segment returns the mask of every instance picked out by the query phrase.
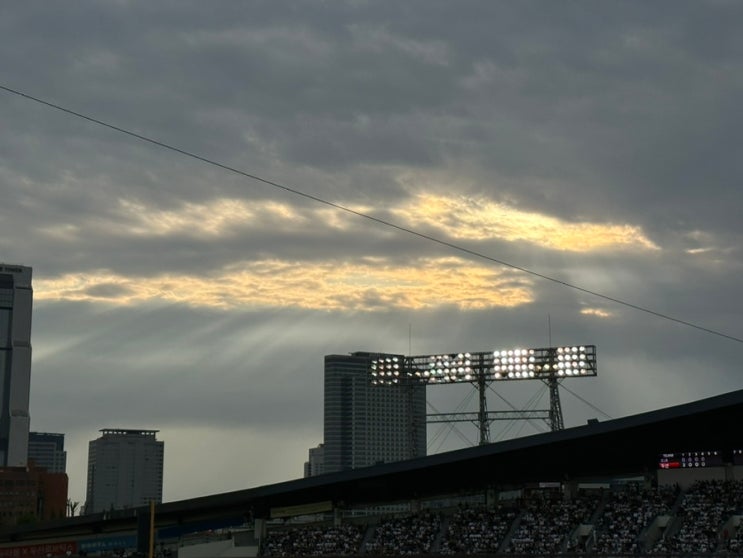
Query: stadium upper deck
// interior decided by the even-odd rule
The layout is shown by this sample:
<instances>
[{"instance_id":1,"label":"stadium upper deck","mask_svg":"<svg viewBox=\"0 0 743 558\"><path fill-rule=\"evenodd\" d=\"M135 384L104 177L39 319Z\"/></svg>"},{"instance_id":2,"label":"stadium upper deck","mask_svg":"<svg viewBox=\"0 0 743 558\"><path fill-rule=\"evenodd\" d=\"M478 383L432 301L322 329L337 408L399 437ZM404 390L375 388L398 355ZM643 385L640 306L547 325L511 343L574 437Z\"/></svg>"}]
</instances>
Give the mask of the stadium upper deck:
<instances>
[{"instance_id":1,"label":"stadium upper deck","mask_svg":"<svg viewBox=\"0 0 743 558\"><path fill-rule=\"evenodd\" d=\"M699 401L610 421L593 423L577 427L405 461L163 504L156 506L156 522L159 529L233 518L268 518L279 509L285 513L299 513L312 507L348 508L424 499L489 489L504 490L529 483L550 481L579 482L631 475L656 475L660 453L708 450L716 450L729 465L743 446L743 442L735 434L743 412L743 389ZM0 532L0 542L49 540L73 535L130 530L136 531L147 509L136 509L17 527Z\"/></svg>"}]
</instances>

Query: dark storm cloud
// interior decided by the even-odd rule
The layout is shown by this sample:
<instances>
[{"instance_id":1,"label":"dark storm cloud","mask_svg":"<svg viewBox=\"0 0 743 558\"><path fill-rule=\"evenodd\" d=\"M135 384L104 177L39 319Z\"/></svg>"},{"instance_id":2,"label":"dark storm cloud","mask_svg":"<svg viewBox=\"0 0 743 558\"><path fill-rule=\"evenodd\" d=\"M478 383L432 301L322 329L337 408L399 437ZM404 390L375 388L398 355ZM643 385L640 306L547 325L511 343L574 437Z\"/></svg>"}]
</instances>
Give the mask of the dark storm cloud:
<instances>
[{"instance_id":1,"label":"dark storm cloud","mask_svg":"<svg viewBox=\"0 0 743 558\"><path fill-rule=\"evenodd\" d=\"M37 37L43 35L57 48L44 50L44 73L27 67L18 77L64 103L187 148L267 171L265 153L288 163L330 169L366 162L428 166L441 164L442 145L467 145L460 153L487 174L507 178L524 175L562 181L559 192L544 192L542 183L519 182L506 190L528 207L550 207L566 216L622 212L652 226L657 212L670 226L684 222L717 229L717 207L729 214L739 201L733 183L741 168L733 150L740 136L733 109L740 93L739 40L733 22L739 8L730 4L701 9L692 4L674 4L679 16L669 19L666 4L590 7L582 3L546 7L543 3L497 4L470 3L473 18L450 7L427 5L424 19L413 3L401 9L374 9L365 4L335 8L328 4L284 6L254 4L201 14L198 5L146 7L145 25L130 20L131 6L76 5L60 14L31 7L31 13L8 21L7 26L28 31L18 46L31 57L42 57ZM202 188L182 181L157 184L135 174L129 182L157 199L158 193L204 195ZM112 154L130 157L132 148L121 150L130 140L108 138L113 152L103 153L100 174L121 176ZM157 151L140 162L150 173L173 159ZM75 136L101 135L77 124ZM721 203L703 203L712 189ZM86 34L68 32L89 21ZM68 153L67 161L79 158L80 150ZM485 182L479 189L493 191Z\"/></svg>"}]
</instances>

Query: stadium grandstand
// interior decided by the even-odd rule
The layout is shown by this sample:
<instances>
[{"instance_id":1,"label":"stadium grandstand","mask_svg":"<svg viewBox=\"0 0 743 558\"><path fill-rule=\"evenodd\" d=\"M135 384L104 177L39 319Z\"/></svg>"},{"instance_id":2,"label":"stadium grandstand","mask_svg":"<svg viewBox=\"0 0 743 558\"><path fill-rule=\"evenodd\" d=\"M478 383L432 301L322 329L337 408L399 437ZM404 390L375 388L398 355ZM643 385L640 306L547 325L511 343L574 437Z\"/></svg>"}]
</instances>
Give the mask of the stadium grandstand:
<instances>
[{"instance_id":1,"label":"stadium grandstand","mask_svg":"<svg viewBox=\"0 0 743 558\"><path fill-rule=\"evenodd\" d=\"M743 441L738 435L743 408L743 390L677 406L605 422L590 421L587 425L419 458L154 506L20 526L0 531L0 557L147 555L184 558L263 556L417 556L440 555L521 556L743 556Z\"/></svg>"}]
</instances>

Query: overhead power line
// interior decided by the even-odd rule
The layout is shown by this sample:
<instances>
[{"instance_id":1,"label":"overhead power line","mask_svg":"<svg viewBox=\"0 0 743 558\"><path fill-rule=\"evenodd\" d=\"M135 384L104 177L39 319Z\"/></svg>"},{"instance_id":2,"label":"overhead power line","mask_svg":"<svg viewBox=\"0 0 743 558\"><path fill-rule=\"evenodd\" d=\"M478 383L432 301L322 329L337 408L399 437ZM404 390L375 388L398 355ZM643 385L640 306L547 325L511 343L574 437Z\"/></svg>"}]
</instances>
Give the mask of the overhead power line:
<instances>
[{"instance_id":1,"label":"overhead power line","mask_svg":"<svg viewBox=\"0 0 743 558\"><path fill-rule=\"evenodd\" d=\"M90 122L207 164L319 203L373 222L440 245L462 253L512 269L574 290L595 297L669 321L743 344L743 339L735 336L662 313L649 308L597 292L499 259L453 243L371 215L270 180L152 138L50 102L4 85L0 84L0 89L9 93Z\"/></svg>"},{"instance_id":2,"label":"overhead power line","mask_svg":"<svg viewBox=\"0 0 743 558\"><path fill-rule=\"evenodd\" d=\"M561 387L595 411L601 414L606 418L611 420L612 418L611 416L599 408L588 401L572 390L567 387L564 382L560 384L560 388Z\"/></svg>"}]
</instances>

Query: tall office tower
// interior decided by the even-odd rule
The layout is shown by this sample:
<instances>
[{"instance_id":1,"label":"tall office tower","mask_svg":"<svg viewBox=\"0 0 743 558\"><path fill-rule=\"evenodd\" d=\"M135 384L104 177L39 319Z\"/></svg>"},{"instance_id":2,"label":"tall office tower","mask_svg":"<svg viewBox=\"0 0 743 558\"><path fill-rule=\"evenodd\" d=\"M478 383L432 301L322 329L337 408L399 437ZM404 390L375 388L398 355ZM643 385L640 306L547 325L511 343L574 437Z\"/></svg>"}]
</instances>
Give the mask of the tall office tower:
<instances>
[{"instance_id":1,"label":"tall office tower","mask_svg":"<svg viewBox=\"0 0 743 558\"><path fill-rule=\"evenodd\" d=\"M30 432L28 446L28 460L33 462L36 467L44 469L50 473L66 473L66 452L64 449L64 434L58 433L50 433Z\"/></svg>"},{"instance_id":2,"label":"tall office tower","mask_svg":"<svg viewBox=\"0 0 743 558\"><path fill-rule=\"evenodd\" d=\"M31 284L32 268L23 266L0 263L0 467L26 467L27 461L29 426L29 405L31 362L31 323L33 294Z\"/></svg>"},{"instance_id":3,"label":"tall office tower","mask_svg":"<svg viewBox=\"0 0 743 558\"><path fill-rule=\"evenodd\" d=\"M324 397L324 419L323 472L328 473L425 456L426 452L426 394L424 385L406 386L372 386L369 375L370 361L378 354L365 352L356 352L349 355L326 355L325 360Z\"/></svg>"},{"instance_id":4,"label":"tall office tower","mask_svg":"<svg viewBox=\"0 0 743 558\"><path fill-rule=\"evenodd\" d=\"M123 429L102 429L100 438L89 442L87 489L85 509L87 514L116 509L123 509L149 505L151 501L162 503L164 448L164 442L156 439L157 430Z\"/></svg>"}]
</instances>

